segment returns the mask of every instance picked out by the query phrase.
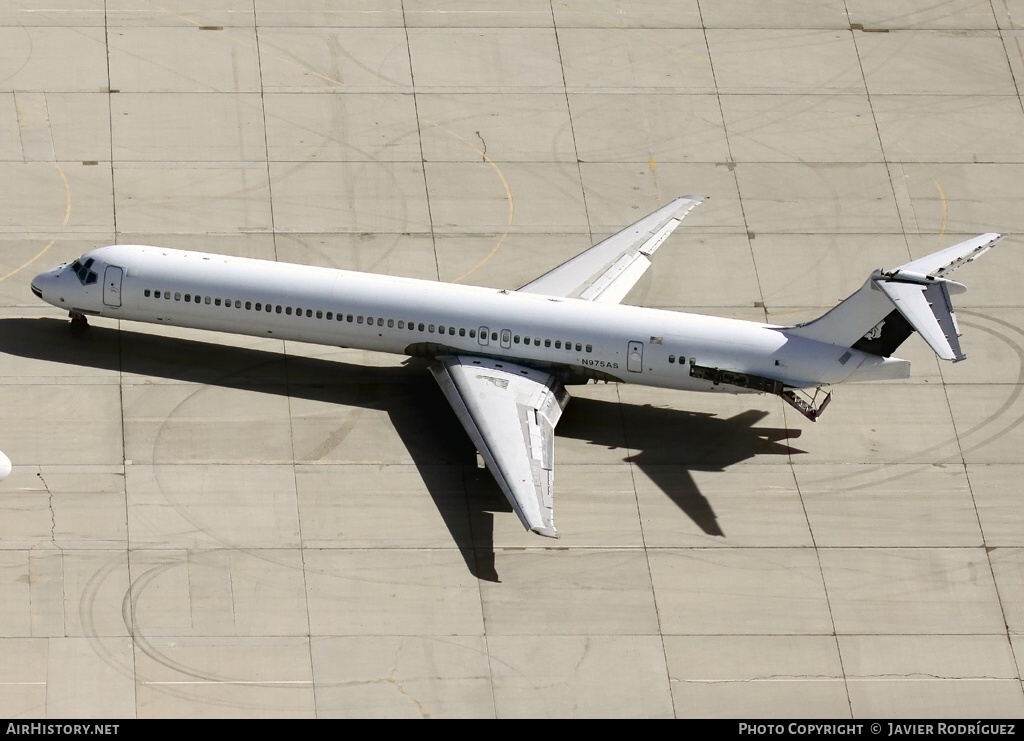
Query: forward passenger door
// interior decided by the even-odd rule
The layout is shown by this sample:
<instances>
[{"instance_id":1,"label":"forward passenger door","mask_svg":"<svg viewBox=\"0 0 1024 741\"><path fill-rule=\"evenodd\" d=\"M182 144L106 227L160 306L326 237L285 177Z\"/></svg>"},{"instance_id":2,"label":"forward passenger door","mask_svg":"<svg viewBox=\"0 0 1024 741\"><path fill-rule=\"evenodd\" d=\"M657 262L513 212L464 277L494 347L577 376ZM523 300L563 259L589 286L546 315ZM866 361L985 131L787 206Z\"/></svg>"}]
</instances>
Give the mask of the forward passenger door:
<instances>
[{"instance_id":1,"label":"forward passenger door","mask_svg":"<svg viewBox=\"0 0 1024 741\"><path fill-rule=\"evenodd\" d=\"M110 265L105 268L104 276L103 299L104 304L111 307L121 307L121 288L123 273L123 269L117 266Z\"/></svg>"}]
</instances>

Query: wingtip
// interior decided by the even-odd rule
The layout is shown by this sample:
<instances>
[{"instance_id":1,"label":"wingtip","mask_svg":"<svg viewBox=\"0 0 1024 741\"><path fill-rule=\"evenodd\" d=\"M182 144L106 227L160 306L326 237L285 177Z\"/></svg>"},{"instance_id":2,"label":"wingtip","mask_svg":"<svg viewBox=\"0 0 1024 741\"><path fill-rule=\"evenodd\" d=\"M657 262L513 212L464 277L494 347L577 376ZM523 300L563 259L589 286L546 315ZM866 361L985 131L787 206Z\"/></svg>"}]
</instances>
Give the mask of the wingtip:
<instances>
[{"instance_id":1,"label":"wingtip","mask_svg":"<svg viewBox=\"0 0 1024 741\"><path fill-rule=\"evenodd\" d=\"M538 527L531 528L532 532L545 537L556 539L560 537L556 530L553 526L551 527L538 526Z\"/></svg>"}]
</instances>

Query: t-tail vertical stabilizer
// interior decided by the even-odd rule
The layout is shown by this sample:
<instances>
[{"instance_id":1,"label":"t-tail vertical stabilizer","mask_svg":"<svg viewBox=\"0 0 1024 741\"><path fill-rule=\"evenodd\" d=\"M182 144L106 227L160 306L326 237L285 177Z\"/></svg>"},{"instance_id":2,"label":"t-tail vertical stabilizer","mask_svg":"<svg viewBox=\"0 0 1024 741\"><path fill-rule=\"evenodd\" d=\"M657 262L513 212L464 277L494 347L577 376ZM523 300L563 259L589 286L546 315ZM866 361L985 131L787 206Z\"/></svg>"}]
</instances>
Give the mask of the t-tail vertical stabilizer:
<instances>
[{"instance_id":1,"label":"t-tail vertical stabilizer","mask_svg":"<svg viewBox=\"0 0 1024 741\"><path fill-rule=\"evenodd\" d=\"M876 270L858 291L816 320L784 330L786 334L853 348L887 358L915 329L940 358L957 362L965 358L959 343L959 332L950 296L964 292L967 287L944 277L958 267L977 258L1002 238L999 234L987 233L890 270Z\"/></svg>"}]
</instances>

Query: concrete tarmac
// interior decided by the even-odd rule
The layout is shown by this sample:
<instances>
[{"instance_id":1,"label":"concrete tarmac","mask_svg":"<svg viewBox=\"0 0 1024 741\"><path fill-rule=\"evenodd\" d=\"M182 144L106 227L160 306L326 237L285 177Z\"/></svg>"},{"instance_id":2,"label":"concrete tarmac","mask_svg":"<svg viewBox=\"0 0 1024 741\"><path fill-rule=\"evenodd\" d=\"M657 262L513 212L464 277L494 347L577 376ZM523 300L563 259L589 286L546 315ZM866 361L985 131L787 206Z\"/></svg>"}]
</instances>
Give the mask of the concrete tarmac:
<instances>
[{"instance_id":1,"label":"concrete tarmac","mask_svg":"<svg viewBox=\"0 0 1024 741\"><path fill-rule=\"evenodd\" d=\"M0 718L258 717L1017 717L1024 715L1024 499L1024 335L1024 108L1024 8L1015 2L890 3L862 0L799 3L587 0L326 2L257 0L13 0L0 9L0 445L15 467L0 489ZM971 290L956 299L967 362L944 364L915 336L898 353L914 362L910 380L838 387L823 419L812 424L775 397L686 394L632 386L575 386L556 441L556 542L524 532L425 368L402 357L97 319L82 333L28 290L34 274L104 243L145 243L514 289L680 194L712 197L687 218L626 302L790 324L815 316L858 288L868 274L986 231L1009 235L996 249L956 274Z\"/></svg>"}]
</instances>

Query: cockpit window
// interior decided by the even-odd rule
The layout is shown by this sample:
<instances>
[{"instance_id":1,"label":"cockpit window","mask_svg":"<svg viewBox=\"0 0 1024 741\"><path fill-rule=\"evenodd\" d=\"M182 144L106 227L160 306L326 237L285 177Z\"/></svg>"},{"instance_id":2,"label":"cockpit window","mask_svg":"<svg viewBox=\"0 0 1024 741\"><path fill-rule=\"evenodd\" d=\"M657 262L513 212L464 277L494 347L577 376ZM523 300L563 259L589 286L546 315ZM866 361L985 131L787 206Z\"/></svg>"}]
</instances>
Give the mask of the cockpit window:
<instances>
[{"instance_id":1,"label":"cockpit window","mask_svg":"<svg viewBox=\"0 0 1024 741\"><path fill-rule=\"evenodd\" d=\"M83 263L79 260L75 260L70 267L77 277L82 285L89 285L97 283L97 273L90 269L94 262L94 258L89 258Z\"/></svg>"}]
</instances>

